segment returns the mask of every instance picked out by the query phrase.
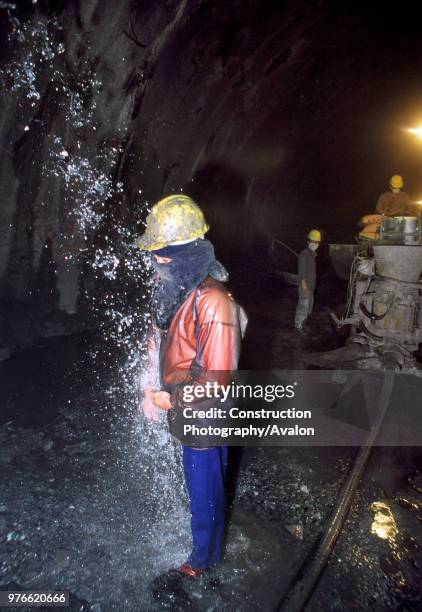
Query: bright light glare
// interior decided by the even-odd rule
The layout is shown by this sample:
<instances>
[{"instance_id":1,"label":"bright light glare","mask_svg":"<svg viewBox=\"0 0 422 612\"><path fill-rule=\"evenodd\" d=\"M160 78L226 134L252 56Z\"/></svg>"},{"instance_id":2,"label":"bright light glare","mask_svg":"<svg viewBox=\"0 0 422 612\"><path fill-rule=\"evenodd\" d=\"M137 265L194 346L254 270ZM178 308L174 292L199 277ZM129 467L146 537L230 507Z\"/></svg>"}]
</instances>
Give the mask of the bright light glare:
<instances>
[{"instance_id":1,"label":"bright light glare","mask_svg":"<svg viewBox=\"0 0 422 612\"><path fill-rule=\"evenodd\" d=\"M418 200L420 201L415 201L415 204L422 205L422 200Z\"/></svg>"},{"instance_id":2,"label":"bright light glare","mask_svg":"<svg viewBox=\"0 0 422 612\"><path fill-rule=\"evenodd\" d=\"M381 501L377 501L372 503L371 507L375 514L371 528L371 532L382 539L390 540L390 543L394 541L398 534L398 530L396 522L389 506L385 503Z\"/></svg>"},{"instance_id":3,"label":"bright light glare","mask_svg":"<svg viewBox=\"0 0 422 612\"><path fill-rule=\"evenodd\" d=\"M408 131L413 134L417 136L418 138L422 139L422 127L417 127L419 128L410 128Z\"/></svg>"}]
</instances>

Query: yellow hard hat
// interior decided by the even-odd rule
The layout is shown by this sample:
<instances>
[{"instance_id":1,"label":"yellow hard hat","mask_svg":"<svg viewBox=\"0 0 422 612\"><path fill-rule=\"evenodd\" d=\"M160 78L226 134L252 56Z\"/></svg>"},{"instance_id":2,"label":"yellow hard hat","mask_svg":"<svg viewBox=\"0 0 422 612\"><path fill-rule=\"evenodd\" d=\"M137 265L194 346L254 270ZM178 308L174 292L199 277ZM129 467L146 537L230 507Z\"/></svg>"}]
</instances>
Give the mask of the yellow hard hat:
<instances>
[{"instance_id":1,"label":"yellow hard hat","mask_svg":"<svg viewBox=\"0 0 422 612\"><path fill-rule=\"evenodd\" d=\"M390 180L390 186L395 189L399 189L403 188L404 184L403 179L400 175L393 175Z\"/></svg>"},{"instance_id":2,"label":"yellow hard hat","mask_svg":"<svg viewBox=\"0 0 422 612\"><path fill-rule=\"evenodd\" d=\"M320 231L316 229L311 229L308 235L308 240L315 242L321 242L322 238L321 232Z\"/></svg>"},{"instance_id":3,"label":"yellow hard hat","mask_svg":"<svg viewBox=\"0 0 422 612\"><path fill-rule=\"evenodd\" d=\"M150 251L161 249L171 244L187 242L196 238L203 236L209 229L202 211L196 203L189 196L178 194L174 194L166 197L154 205L147 217L146 222L146 231L139 239L137 243L140 249Z\"/></svg>"}]
</instances>

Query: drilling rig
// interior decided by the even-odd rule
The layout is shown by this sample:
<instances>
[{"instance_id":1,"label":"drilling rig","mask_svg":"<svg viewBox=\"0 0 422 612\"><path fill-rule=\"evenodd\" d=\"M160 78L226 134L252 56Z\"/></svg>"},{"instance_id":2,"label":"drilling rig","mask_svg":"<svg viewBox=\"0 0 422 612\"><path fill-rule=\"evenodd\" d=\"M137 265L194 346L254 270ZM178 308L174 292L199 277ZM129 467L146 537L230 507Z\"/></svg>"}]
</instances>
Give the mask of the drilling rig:
<instances>
[{"instance_id":1,"label":"drilling rig","mask_svg":"<svg viewBox=\"0 0 422 612\"><path fill-rule=\"evenodd\" d=\"M353 353L354 358L361 356L361 367L366 367L383 369L410 370L415 368L415 354L422 340L422 223L420 214L416 216L378 217L373 235L368 238L360 235L355 245L330 244L330 256L337 275L349 279L345 312L340 320L334 313L330 314L338 326L351 325L351 332L343 354Z\"/></svg>"}]
</instances>

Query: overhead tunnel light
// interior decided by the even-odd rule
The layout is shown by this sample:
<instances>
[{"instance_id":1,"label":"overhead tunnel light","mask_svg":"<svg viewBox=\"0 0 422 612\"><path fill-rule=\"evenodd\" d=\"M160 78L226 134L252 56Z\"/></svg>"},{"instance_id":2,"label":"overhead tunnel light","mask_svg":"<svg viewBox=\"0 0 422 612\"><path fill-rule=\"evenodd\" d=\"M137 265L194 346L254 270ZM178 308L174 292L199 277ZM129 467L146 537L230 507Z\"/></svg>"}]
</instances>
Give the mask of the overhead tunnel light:
<instances>
[{"instance_id":1,"label":"overhead tunnel light","mask_svg":"<svg viewBox=\"0 0 422 612\"><path fill-rule=\"evenodd\" d=\"M408 131L409 132L415 135L419 138L422 139L422 127L417 127L419 128L409 128Z\"/></svg>"}]
</instances>

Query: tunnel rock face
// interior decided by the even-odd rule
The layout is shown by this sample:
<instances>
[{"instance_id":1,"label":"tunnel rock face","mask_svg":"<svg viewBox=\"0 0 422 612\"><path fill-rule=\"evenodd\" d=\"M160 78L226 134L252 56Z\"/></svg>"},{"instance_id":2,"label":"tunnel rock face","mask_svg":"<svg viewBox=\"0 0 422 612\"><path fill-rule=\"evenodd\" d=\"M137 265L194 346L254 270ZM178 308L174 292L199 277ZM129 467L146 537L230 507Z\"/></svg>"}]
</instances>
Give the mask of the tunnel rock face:
<instances>
[{"instance_id":1,"label":"tunnel rock face","mask_svg":"<svg viewBox=\"0 0 422 612\"><path fill-rule=\"evenodd\" d=\"M12 4L2 1L2 78L0 135L3 154L0 161L0 273L2 296L37 306L42 312L57 309L72 314L80 308L80 290L95 287L96 274L87 273L90 262L107 253L111 241L118 252L124 240L142 230L142 218L156 199L173 191L186 191L202 205L211 226L210 237L227 256L236 251L253 253L263 257L273 236L288 237L298 247L312 224L345 238L356 219L372 205L387 176L405 156L401 147L387 134L384 141L376 142L381 119L397 111L397 100L385 93L395 86L411 100L420 92L410 77L420 69L416 34L409 14L408 28L398 27L393 15L383 14L394 32L399 51L393 54L387 27L380 29L378 7L333 7L331 3L236 1L217 3L206 0L170 0L164 3L124 1L117 4L98 1L44 2ZM389 158L372 173L367 166L381 160L387 140ZM409 174L416 176L417 163L406 158ZM400 68L406 52L410 58L405 72Z\"/></svg>"},{"instance_id":2,"label":"tunnel rock face","mask_svg":"<svg viewBox=\"0 0 422 612\"><path fill-rule=\"evenodd\" d=\"M9 44L5 57L2 131L3 151L1 175L2 236L0 242L0 270L3 292L19 299L37 299L49 261L54 261L57 274L58 307L72 313L76 307L80 252L95 238L102 226L140 221L133 213L136 202L145 206L167 192L185 190L199 199L208 214L216 236L223 244L233 236L230 227L241 216L253 217L254 224L244 225L235 242L241 247L248 243L253 226L265 225L265 197L256 210L251 204L260 179L277 169L284 154L281 141L272 149L259 142L262 125L278 108L307 47L304 31L312 17L302 4L293 4L276 12L279 22L274 28L272 10L267 13L260 2L247 3L235 2L224 10L210 2L181 2L144 7L143 3L123 2L116 8L102 2L35 4L29 15L2 8L9 18Z\"/></svg>"},{"instance_id":3,"label":"tunnel rock face","mask_svg":"<svg viewBox=\"0 0 422 612\"><path fill-rule=\"evenodd\" d=\"M22 34L10 46L4 77L6 86L1 137L3 141L1 202L2 220L1 257L0 261L4 292L18 299L35 300L42 284L40 276L45 275L48 261L53 261L57 272L58 307L72 314L76 308L80 251L92 237L101 219L101 210L115 189L119 159L123 153L133 98L125 95L124 101L102 85L98 72L120 92L123 88L126 74L114 60L114 55L123 56L130 45L128 39L120 34L127 19L128 6L121 2L120 9L108 12L105 7L100 19L94 3L85 3L83 12L69 7L55 12L48 8L37 9L18 26ZM100 23L106 24L106 34ZM114 48L107 40L115 41Z\"/></svg>"}]
</instances>

